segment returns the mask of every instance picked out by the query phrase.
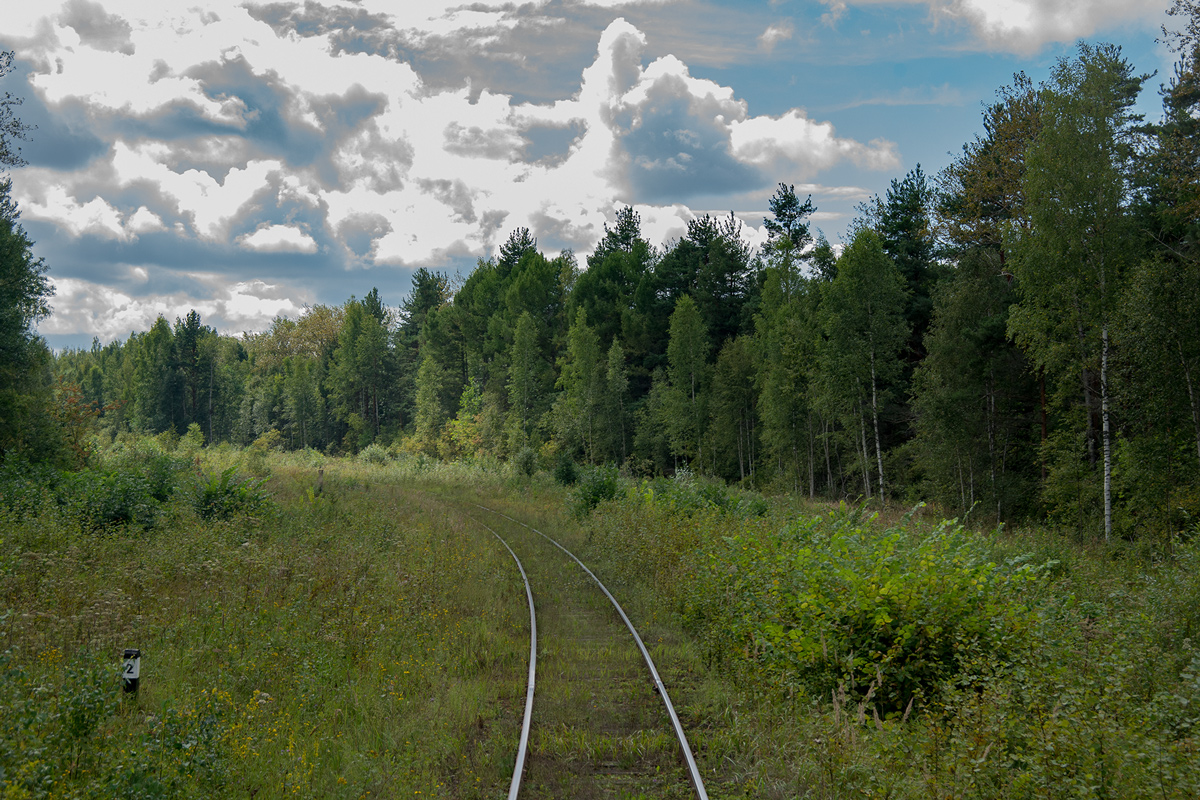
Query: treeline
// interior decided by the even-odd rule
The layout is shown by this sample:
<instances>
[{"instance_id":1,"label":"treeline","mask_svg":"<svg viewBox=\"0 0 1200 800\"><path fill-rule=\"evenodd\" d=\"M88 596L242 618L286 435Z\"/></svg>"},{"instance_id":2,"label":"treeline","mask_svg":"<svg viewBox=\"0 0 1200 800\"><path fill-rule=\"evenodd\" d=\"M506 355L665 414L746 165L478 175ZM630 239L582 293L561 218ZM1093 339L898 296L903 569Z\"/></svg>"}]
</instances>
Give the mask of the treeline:
<instances>
[{"instance_id":1,"label":"treeline","mask_svg":"<svg viewBox=\"0 0 1200 800\"><path fill-rule=\"evenodd\" d=\"M1194 12L1191 27L1170 39L1182 58L1162 93L1164 121L1148 126L1131 110L1149 76L1137 75L1115 46L1083 44L1038 87L1020 73L983 112L983 132L932 180L917 167L863 207L840 253L809 227L813 206L782 183L770 201L769 241L757 254L747 246L735 217L694 219L683 238L657 249L641 235L639 215L625 207L581 270L569 251L549 258L523 227L456 287L443 274L417 269L411 294L393 309L374 291L339 307L315 306L298 320L276 319L269 331L240 338L217 335L196 313L107 345L60 354L56 367L110 431L181 432L196 423L209 441L247 443L266 435L285 447L354 452L374 444L445 458L518 457L620 464L642 475L680 469L817 496L936 500L958 513L1004 520L1046 516L1099 536L1161 534L1194 526L1200 511L1200 174L1200 63Z\"/></svg>"}]
</instances>

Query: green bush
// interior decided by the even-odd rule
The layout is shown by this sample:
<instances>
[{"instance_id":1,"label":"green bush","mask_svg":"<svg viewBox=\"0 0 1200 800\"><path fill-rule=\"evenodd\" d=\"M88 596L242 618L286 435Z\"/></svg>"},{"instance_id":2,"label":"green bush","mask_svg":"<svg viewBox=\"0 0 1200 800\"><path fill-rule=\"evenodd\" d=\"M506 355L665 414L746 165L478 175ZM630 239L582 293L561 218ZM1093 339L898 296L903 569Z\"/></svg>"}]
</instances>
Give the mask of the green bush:
<instances>
[{"instance_id":1,"label":"green bush","mask_svg":"<svg viewBox=\"0 0 1200 800\"><path fill-rule=\"evenodd\" d=\"M261 488L263 481L250 478L240 478L235 465L218 474L201 474L187 493L189 503L197 515L203 519L224 519L241 514L252 514L269 506L271 496Z\"/></svg>"},{"instance_id":2,"label":"green bush","mask_svg":"<svg viewBox=\"0 0 1200 800\"><path fill-rule=\"evenodd\" d=\"M28 517L34 515L54 493L61 481L63 473L46 464L31 464L9 452L0 462L0 508L12 512L18 517Z\"/></svg>"},{"instance_id":3,"label":"green bush","mask_svg":"<svg viewBox=\"0 0 1200 800\"><path fill-rule=\"evenodd\" d=\"M101 468L106 473L123 473L136 476L145 483L146 489L155 501L164 502L171 498L178 486L180 477L191 465L191 459L185 454L178 455L168 452L153 444L153 440L144 440L133 444L116 446L103 460Z\"/></svg>"},{"instance_id":4,"label":"green bush","mask_svg":"<svg viewBox=\"0 0 1200 800\"><path fill-rule=\"evenodd\" d=\"M618 495L620 490L618 471L614 465L605 465L587 470L582 475L574 490L570 494L569 503L573 514L577 517L582 518L604 501L615 499Z\"/></svg>"},{"instance_id":5,"label":"green bush","mask_svg":"<svg viewBox=\"0 0 1200 800\"><path fill-rule=\"evenodd\" d=\"M391 461L391 456L388 449L377 443L371 443L358 454L358 459L363 462L375 465L383 465Z\"/></svg>"},{"instance_id":6,"label":"green bush","mask_svg":"<svg viewBox=\"0 0 1200 800\"><path fill-rule=\"evenodd\" d=\"M578 467L570 453L565 450L559 453L556 460L553 476L556 483L562 486L573 486L578 482L580 474Z\"/></svg>"},{"instance_id":7,"label":"green bush","mask_svg":"<svg viewBox=\"0 0 1200 800\"><path fill-rule=\"evenodd\" d=\"M531 447L525 447L517 453L513 461L514 467L518 475L522 475L526 477L531 477L537 472L538 466L538 461L537 454Z\"/></svg>"},{"instance_id":8,"label":"green bush","mask_svg":"<svg viewBox=\"0 0 1200 800\"><path fill-rule=\"evenodd\" d=\"M688 619L710 643L718 643L724 657L746 654L755 668L775 677L771 682L826 698L835 690L859 699L870 695L885 712L903 712L913 698L934 698L945 681L962 679L964 664L985 659L1004 661L1025 645L1035 617L1022 601L1022 587L1039 579L1043 570L1017 560L1002 566L988 560L979 546L957 526L947 522L927 533L902 525L879 533L859 511L842 512L795 522L767 537L728 536L695 565L701 580L686 603Z\"/></svg>"},{"instance_id":9,"label":"green bush","mask_svg":"<svg viewBox=\"0 0 1200 800\"><path fill-rule=\"evenodd\" d=\"M644 482L639 486L638 493L644 501L664 504L676 513L691 514L711 509L742 517L762 517L770 510L770 503L760 494L729 487L720 480L698 478L685 468L681 468L672 479L660 477Z\"/></svg>"},{"instance_id":10,"label":"green bush","mask_svg":"<svg viewBox=\"0 0 1200 800\"><path fill-rule=\"evenodd\" d=\"M113 471L90 469L67 475L60 489L60 501L69 514L78 518L87 526L97 529L126 525L150 528L159 518L160 504L150 480L139 472L121 470Z\"/></svg>"}]
</instances>

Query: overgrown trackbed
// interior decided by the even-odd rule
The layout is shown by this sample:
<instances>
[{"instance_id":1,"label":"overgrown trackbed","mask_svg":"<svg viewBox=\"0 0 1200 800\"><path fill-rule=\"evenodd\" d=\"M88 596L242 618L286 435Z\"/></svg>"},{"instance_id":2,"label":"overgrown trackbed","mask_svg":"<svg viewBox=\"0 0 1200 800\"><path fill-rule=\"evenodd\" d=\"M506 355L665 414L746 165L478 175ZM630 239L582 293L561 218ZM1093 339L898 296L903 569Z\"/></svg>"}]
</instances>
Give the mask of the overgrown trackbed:
<instances>
[{"instance_id":1,"label":"overgrown trackbed","mask_svg":"<svg viewBox=\"0 0 1200 800\"><path fill-rule=\"evenodd\" d=\"M530 742L519 796L523 798L676 798L705 797L696 772L689 770L670 717L643 656L616 608L585 569L545 534L507 515L469 500L440 499L457 513L492 531L512 549L527 573L536 606L538 656ZM683 698L688 692L688 674L682 660L674 657L670 631L643 625L643 634L665 690Z\"/></svg>"}]
</instances>

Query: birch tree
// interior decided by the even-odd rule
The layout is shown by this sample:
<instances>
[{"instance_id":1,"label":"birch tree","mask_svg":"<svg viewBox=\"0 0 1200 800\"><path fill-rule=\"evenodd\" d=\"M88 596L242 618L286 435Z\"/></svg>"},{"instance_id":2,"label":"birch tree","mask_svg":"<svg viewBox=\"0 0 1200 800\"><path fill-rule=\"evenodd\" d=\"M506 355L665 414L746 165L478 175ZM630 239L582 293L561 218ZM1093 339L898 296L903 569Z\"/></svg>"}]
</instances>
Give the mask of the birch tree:
<instances>
[{"instance_id":1,"label":"birch tree","mask_svg":"<svg viewBox=\"0 0 1200 800\"><path fill-rule=\"evenodd\" d=\"M1027 153L1023 186L1030 229L1009 228L1006 240L1020 299L1010 315L1009 331L1037 367L1058 378L1060 396L1081 395L1085 452L1090 467L1102 464L1103 532L1107 540L1112 532L1113 423L1110 415L1112 332L1123 275L1135 255L1130 213L1135 124L1141 120L1131 110L1146 76L1135 76L1117 46L1079 44L1077 58L1060 60L1043 95L1040 131Z\"/></svg>"},{"instance_id":2,"label":"birch tree","mask_svg":"<svg viewBox=\"0 0 1200 800\"><path fill-rule=\"evenodd\" d=\"M870 471L871 449L867 439L872 438L878 490L881 500L887 497L880 420L881 411L900 372L900 355L909 337L909 329L904 317L907 297L903 277L892 260L884 252L880 236L863 226L838 261L836 278L825 287L821 316L825 336L820 353L821 385L826 404L839 414L848 430L858 429L858 445L861 451L865 494L871 496Z\"/></svg>"}]
</instances>

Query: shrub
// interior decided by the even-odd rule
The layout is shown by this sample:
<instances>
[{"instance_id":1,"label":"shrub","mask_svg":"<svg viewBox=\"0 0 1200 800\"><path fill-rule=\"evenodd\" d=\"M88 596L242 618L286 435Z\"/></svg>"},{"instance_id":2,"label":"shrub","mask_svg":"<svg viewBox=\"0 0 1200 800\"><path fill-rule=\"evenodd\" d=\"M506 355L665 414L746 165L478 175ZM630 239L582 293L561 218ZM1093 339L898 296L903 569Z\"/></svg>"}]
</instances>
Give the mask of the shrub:
<instances>
[{"instance_id":1,"label":"shrub","mask_svg":"<svg viewBox=\"0 0 1200 800\"><path fill-rule=\"evenodd\" d=\"M538 461L536 452L531 447L525 447L517 453L513 461L517 474L531 477L537 472L538 466Z\"/></svg>"},{"instance_id":2,"label":"shrub","mask_svg":"<svg viewBox=\"0 0 1200 800\"><path fill-rule=\"evenodd\" d=\"M198 516L204 519L218 518L223 519L239 514L251 514L268 506L270 502L270 495L262 489L262 480L238 477L236 467L231 467L218 474L200 475L188 493L190 505Z\"/></svg>"},{"instance_id":3,"label":"shrub","mask_svg":"<svg viewBox=\"0 0 1200 800\"><path fill-rule=\"evenodd\" d=\"M31 464L9 452L0 462L0 508L13 512L18 517L28 517L34 515L60 483L62 474L56 468L43 464Z\"/></svg>"},{"instance_id":4,"label":"shrub","mask_svg":"<svg viewBox=\"0 0 1200 800\"><path fill-rule=\"evenodd\" d=\"M770 503L760 494L732 488L717 479L698 479L685 467L679 470L673 478L656 478L640 484L637 494L646 502L667 505L674 513L689 514L714 509L722 513L745 517L762 517L770 510Z\"/></svg>"},{"instance_id":5,"label":"shrub","mask_svg":"<svg viewBox=\"0 0 1200 800\"><path fill-rule=\"evenodd\" d=\"M185 435L179 441L176 450L182 454L192 457L205 445L205 438L200 425L194 422L189 425Z\"/></svg>"},{"instance_id":6,"label":"shrub","mask_svg":"<svg viewBox=\"0 0 1200 800\"><path fill-rule=\"evenodd\" d=\"M84 470L67 476L60 490L60 501L68 512L90 527L100 529L123 525L131 525L149 529L158 519L160 502L155 496L150 482L144 475L128 470L103 471L99 470Z\"/></svg>"},{"instance_id":7,"label":"shrub","mask_svg":"<svg viewBox=\"0 0 1200 800\"><path fill-rule=\"evenodd\" d=\"M176 456L152 446L141 444L122 450L109 459L105 466L110 472L134 475L141 479L150 495L157 502L164 502L172 496L177 488L180 474L190 466L190 460L186 455Z\"/></svg>"},{"instance_id":8,"label":"shrub","mask_svg":"<svg viewBox=\"0 0 1200 800\"><path fill-rule=\"evenodd\" d=\"M371 443L358 454L358 459L363 462L376 465L382 465L388 463L391 459L391 455L387 449L378 443Z\"/></svg>"},{"instance_id":9,"label":"shrub","mask_svg":"<svg viewBox=\"0 0 1200 800\"><path fill-rule=\"evenodd\" d=\"M586 470L570 495L569 503L573 514L577 517L582 518L604 501L615 499L618 495L620 487L617 467L613 465L606 465Z\"/></svg>"},{"instance_id":10,"label":"shrub","mask_svg":"<svg viewBox=\"0 0 1200 800\"><path fill-rule=\"evenodd\" d=\"M858 699L870 694L884 711L903 712L911 699L935 697L944 681L961 678L963 664L984 660L1004 661L1023 644L1035 618L1021 600L1022 585L1039 580L1042 569L1015 561L1002 567L988 560L961 528L946 522L928 534L907 528L907 524L880 533L853 510L796 522L766 537L728 536L718 542L694 565L702 580L686 603L689 621L728 658L741 651L756 668L775 676L772 682L828 698L831 691L845 691Z\"/></svg>"},{"instance_id":11,"label":"shrub","mask_svg":"<svg viewBox=\"0 0 1200 800\"><path fill-rule=\"evenodd\" d=\"M563 486L572 486L576 484L579 479L579 469L569 452L564 450L559 452L556 461L553 476L556 483Z\"/></svg>"}]
</instances>

